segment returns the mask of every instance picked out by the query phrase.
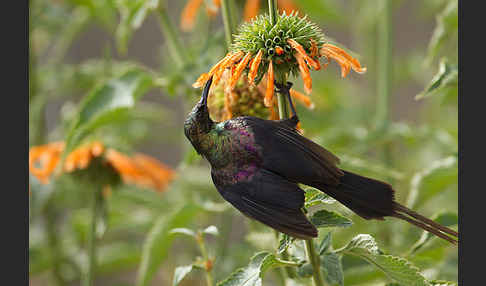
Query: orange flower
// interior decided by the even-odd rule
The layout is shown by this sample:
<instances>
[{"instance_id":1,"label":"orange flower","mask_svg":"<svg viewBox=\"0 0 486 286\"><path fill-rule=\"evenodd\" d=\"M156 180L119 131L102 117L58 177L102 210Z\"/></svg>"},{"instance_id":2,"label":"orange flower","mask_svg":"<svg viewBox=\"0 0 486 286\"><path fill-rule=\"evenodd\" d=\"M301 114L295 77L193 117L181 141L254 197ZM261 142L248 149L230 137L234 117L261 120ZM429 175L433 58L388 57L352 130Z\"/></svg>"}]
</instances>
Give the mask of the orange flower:
<instances>
[{"instance_id":1,"label":"orange flower","mask_svg":"<svg viewBox=\"0 0 486 286\"><path fill-rule=\"evenodd\" d=\"M218 11L221 4L221 0L214 0L210 4L209 1L199 0L189 0L183 9L181 16L181 20L180 25L182 30L187 31L192 30L194 26L195 21L197 12L204 1L206 7L206 11L209 16L215 16Z\"/></svg>"},{"instance_id":2,"label":"orange flower","mask_svg":"<svg viewBox=\"0 0 486 286\"><path fill-rule=\"evenodd\" d=\"M119 174L124 182L128 184L133 184L158 190L159 192L164 191L169 182L174 178L174 171L170 168L155 159L145 155L137 154L131 158L113 149L109 149L105 151L104 145L100 141L95 141L79 147L72 152L67 156L62 169L63 172L67 173L88 168L93 158L100 157L114 168ZM55 170L65 146L64 142L55 142L44 145L32 147L29 152L29 167L30 171L41 183L45 184L49 183L49 178Z\"/></svg>"},{"instance_id":3,"label":"orange flower","mask_svg":"<svg viewBox=\"0 0 486 286\"><path fill-rule=\"evenodd\" d=\"M226 93L230 94L242 74L246 71L248 80L251 85L260 83L263 78L267 75L267 80L264 104L269 108L272 104L274 79L282 80L287 78L290 74L300 74L304 84L304 92L309 95L312 91L312 81L310 70L319 70L327 67L329 58L336 60L341 66L342 70L341 74L344 78L352 69L359 73L365 72L367 68L362 68L359 62L340 48L325 42L324 36L316 25L303 18L299 17L294 13L289 15L283 14L276 19L274 26L269 26L269 15L260 15L250 22L241 26L229 53L206 73L202 74L192 86L200 89L213 75L213 84L217 84L225 70L230 70L229 84ZM227 113L231 117L230 104L226 103ZM328 60L321 67L320 57Z\"/></svg>"},{"instance_id":4,"label":"orange flower","mask_svg":"<svg viewBox=\"0 0 486 286\"><path fill-rule=\"evenodd\" d=\"M352 57L342 49L336 46L329 44L324 44L319 51L319 54L324 57L334 59L341 67L341 75L344 79L349 72L351 68L358 73L362 73L366 72L366 68L361 67L359 61Z\"/></svg>"},{"instance_id":5,"label":"orange flower","mask_svg":"<svg viewBox=\"0 0 486 286\"><path fill-rule=\"evenodd\" d=\"M241 78L236 83L235 89L231 90L229 87L230 84L231 70L226 69L223 73L220 83L210 90L208 101L211 116L218 121L222 121L230 119L237 116L252 115L273 120L279 120L277 109L278 101L273 95L273 87L268 88L273 81L268 75L266 80L262 81L257 85ZM310 109L314 108L314 105L309 97L297 91L290 89L290 95L300 103ZM251 100L239 100L243 97L252 98ZM263 112L264 107L268 108L268 112ZM252 114L249 110L253 110ZM258 56L253 59L258 58Z\"/></svg>"}]
</instances>

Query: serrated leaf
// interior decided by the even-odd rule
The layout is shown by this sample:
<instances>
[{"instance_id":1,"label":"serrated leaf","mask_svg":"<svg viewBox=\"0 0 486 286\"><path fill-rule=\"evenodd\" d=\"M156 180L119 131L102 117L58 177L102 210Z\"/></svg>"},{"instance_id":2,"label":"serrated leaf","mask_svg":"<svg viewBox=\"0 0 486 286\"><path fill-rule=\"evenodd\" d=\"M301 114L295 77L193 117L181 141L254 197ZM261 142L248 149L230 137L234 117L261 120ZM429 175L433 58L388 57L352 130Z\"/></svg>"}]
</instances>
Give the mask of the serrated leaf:
<instances>
[{"instance_id":1,"label":"serrated leaf","mask_svg":"<svg viewBox=\"0 0 486 286\"><path fill-rule=\"evenodd\" d=\"M174 276L172 285L174 286L178 285L181 280L184 279L185 276L192 271L193 267L193 265L190 265L186 266L180 266L176 268L174 272Z\"/></svg>"},{"instance_id":2,"label":"serrated leaf","mask_svg":"<svg viewBox=\"0 0 486 286\"><path fill-rule=\"evenodd\" d=\"M320 265L322 269L326 275L325 278L329 284L333 285L338 284L342 286L344 285L344 278L342 265L340 256L333 252L329 252L331 253L326 253L321 256L321 261Z\"/></svg>"},{"instance_id":3,"label":"serrated leaf","mask_svg":"<svg viewBox=\"0 0 486 286\"><path fill-rule=\"evenodd\" d=\"M457 183L458 175L458 165L457 156L451 156L432 162L431 166L413 175L411 182L411 188L408 196L407 205L409 208L421 205L440 192L446 190L448 186Z\"/></svg>"},{"instance_id":4,"label":"serrated leaf","mask_svg":"<svg viewBox=\"0 0 486 286\"><path fill-rule=\"evenodd\" d=\"M458 216L456 213L450 212L445 212L438 214L434 217L432 219L442 225L448 227L459 224L458 223ZM410 254L416 253L419 250L429 241L433 238L436 237L430 233L426 231L424 231L418 241L413 245L411 249Z\"/></svg>"},{"instance_id":5,"label":"serrated leaf","mask_svg":"<svg viewBox=\"0 0 486 286\"><path fill-rule=\"evenodd\" d=\"M291 237L286 234L282 234L282 237L280 241L279 240L279 244L278 248L277 253L280 254L286 251L290 246L295 239L296 238Z\"/></svg>"},{"instance_id":6,"label":"serrated leaf","mask_svg":"<svg viewBox=\"0 0 486 286\"><path fill-rule=\"evenodd\" d=\"M319 255L321 255L325 253L329 248L331 244L332 239L331 236L331 232L328 232L321 242L319 246Z\"/></svg>"},{"instance_id":7,"label":"serrated leaf","mask_svg":"<svg viewBox=\"0 0 486 286\"><path fill-rule=\"evenodd\" d=\"M316 227L320 228L321 227L346 227L352 225L352 221L349 219L335 212L324 210L320 210L313 214L311 218L310 219L311 223Z\"/></svg>"},{"instance_id":8,"label":"serrated leaf","mask_svg":"<svg viewBox=\"0 0 486 286\"><path fill-rule=\"evenodd\" d=\"M441 60L439 66L439 70L436 75L435 75L427 86L420 94L416 95L415 99L417 100L431 96L437 94L445 88L448 87L458 87L458 68L457 64L451 64L445 58Z\"/></svg>"},{"instance_id":9,"label":"serrated leaf","mask_svg":"<svg viewBox=\"0 0 486 286\"><path fill-rule=\"evenodd\" d=\"M170 234L181 234L193 237L197 236L195 235L197 234L193 231L189 229L185 228L175 228L169 231Z\"/></svg>"},{"instance_id":10,"label":"serrated leaf","mask_svg":"<svg viewBox=\"0 0 486 286\"><path fill-rule=\"evenodd\" d=\"M355 255L365 260L385 273L389 277L399 283L404 285L421 286L430 286L430 284L420 272L418 268L412 265L410 262L403 258L391 255L382 254L372 236L364 234L360 234L351 240L346 246L341 249L336 251L336 253L341 253Z\"/></svg>"},{"instance_id":11,"label":"serrated leaf","mask_svg":"<svg viewBox=\"0 0 486 286\"><path fill-rule=\"evenodd\" d=\"M259 252L252 257L248 266L237 270L231 274L228 278L222 281L217 284L219 286L261 286L263 277L266 271L272 268L276 267L285 266L290 266L284 261L277 259L275 255L268 252Z\"/></svg>"},{"instance_id":12,"label":"serrated leaf","mask_svg":"<svg viewBox=\"0 0 486 286\"><path fill-rule=\"evenodd\" d=\"M181 208L172 214L168 216L164 214L157 220L147 236L143 246L142 259L138 270L136 286L145 286L149 284L158 268L166 258L168 253L168 250L175 236L170 234L171 229L182 227L194 218L199 209L196 205L189 204Z\"/></svg>"},{"instance_id":13,"label":"serrated leaf","mask_svg":"<svg viewBox=\"0 0 486 286\"><path fill-rule=\"evenodd\" d=\"M213 236L218 236L219 234L219 232L216 226L212 225L203 230L203 233L208 234L215 235Z\"/></svg>"},{"instance_id":14,"label":"serrated leaf","mask_svg":"<svg viewBox=\"0 0 486 286\"><path fill-rule=\"evenodd\" d=\"M120 118L124 116L127 110L134 107L136 102L148 89L151 85L151 77L144 71L138 69L134 69L125 73L118 77L113 78L104 84L98 87L85 98L82 103L68 133L66 141L66 147L64 151L63 156L69 153L80 144L86 136L98 128L116 121Z\"/></svg>"},{"instance_id":15,"label":"serrated leaf","mask_svg":"<svg viewBox=\"0 0 486 286\"><path fill-rule=\"evenodd\" d=\"M317 189L310 187L304 188L305 192L305 205L303 205L307 208L315 205L324 204L331 204L335 202L336 202L336 200L330 197L321 191Z\"/></svg>"}]
</instances>

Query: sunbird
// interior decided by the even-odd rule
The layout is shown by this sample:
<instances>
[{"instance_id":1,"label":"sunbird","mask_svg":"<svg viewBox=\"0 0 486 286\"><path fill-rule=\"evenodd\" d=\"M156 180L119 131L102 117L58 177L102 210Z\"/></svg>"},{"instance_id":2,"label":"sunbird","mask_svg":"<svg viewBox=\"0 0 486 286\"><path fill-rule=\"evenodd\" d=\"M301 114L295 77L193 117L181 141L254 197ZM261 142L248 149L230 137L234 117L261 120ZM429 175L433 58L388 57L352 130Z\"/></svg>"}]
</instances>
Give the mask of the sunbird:
<instances>
[{"instance_id":1,"label":"sunbird","mask_svg":"<svg viewBox=\"0 0 486 286\"><path fill-rule=\"evenodd\" d=\"M300 134L296 129L299 120L289 93L291 83L283 84L276 84L277 91L287 95L292 113L291 118L280 120L266 120L251 116L241 116L221 122L214 122L210 117L207 105L207 100L212 80L212 76L206 83L200 100L189 114L184 124L184 133L197 152L209 161L213 183L222 197L245 215L292 237L303 239L317 238L318 232L314 225L310 223L303 211L305 192L299 187L299 183L316 188L338 201L364 219L375 219L382 220L386 217L395 217L406 221L454 244L458 243L458 232L425 217L395 201L393 188L390 184L343 170L338 167L339 159L329 151Z\"/></svg>"}]
</instances>

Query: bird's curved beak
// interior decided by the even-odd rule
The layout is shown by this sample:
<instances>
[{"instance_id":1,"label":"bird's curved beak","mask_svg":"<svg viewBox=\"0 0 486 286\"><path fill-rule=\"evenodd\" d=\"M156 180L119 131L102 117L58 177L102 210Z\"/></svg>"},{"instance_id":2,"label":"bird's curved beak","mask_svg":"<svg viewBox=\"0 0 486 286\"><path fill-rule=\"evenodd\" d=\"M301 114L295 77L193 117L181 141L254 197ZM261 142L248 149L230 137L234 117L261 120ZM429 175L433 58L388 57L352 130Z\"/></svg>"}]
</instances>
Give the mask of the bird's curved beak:
<instances>
[{"instance_id":1,"label":"bird's curved beak","mask_svg":"<svg viewBox=\"0 0 486 286\"><path fill-rule=\"evenodd\" d=\"M201 101L200 102L202 106L207 106L207 100L209 93L210 87L213 79L212 75L209 80L206 83L201 97Z\"/></svg>"}]
</instances>

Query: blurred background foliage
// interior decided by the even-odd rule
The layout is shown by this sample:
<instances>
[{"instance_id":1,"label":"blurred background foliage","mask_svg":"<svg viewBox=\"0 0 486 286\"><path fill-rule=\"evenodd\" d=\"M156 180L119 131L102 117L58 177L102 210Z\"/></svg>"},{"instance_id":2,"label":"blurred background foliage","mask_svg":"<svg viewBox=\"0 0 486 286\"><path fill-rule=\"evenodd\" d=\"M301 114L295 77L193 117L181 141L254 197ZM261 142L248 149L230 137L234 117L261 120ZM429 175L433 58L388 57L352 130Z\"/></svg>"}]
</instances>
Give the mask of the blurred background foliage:
<instances>
[{"instance_id":1,"label":"blurred background foliage","mask_svg":"<svg viewBox=\"0 0 486 286\"><path fill-rule=\"evenodd\" d=\"M126 153L143 151L176 169L176 178L162 194L128 185L118 185L104 200L98 239L98 266L95 273L95 285L169 285L176 281L183 285L206 285L200 256L214 258L212 269L214 282L222 281L236 269L248 265L255 252L263 251L274 252L280 243L272 230L247 219L222 200L211 182L208 165L195 154L184 137L182 125L185 116L199 96L199 91L191 88L192 82L225 54L225 42L220 13L209 18L202 8L197 13L195 29L184 32L178 26L185 1L142 0L30 0L29 105L29 143L30 147L58 140L66 141L68 150L95 139ZM297 107L305 134L341 158L341 167L391 183L395 187L397 200L427 216L434 217L448 225L457 225L458 175L458 109L457 0L402 1L314 0L294 0L294 4L322 28L326 36L352 50L368 70L365 75L350 74L346 80L339 78L339 67L333 63L323 72L312 72L314 110ZM64 173L44 185L30 175L29 268L31 285L78 285L86 269L92 183ZM319 241L332 231L332 246L336 249L343 247L358 234L371 234L382 251L405 258L419 268L428 280L439 279L457 281L458 249L438 239L429 237L413 226L391 219L382 222L365 221L337 203L324 205L326 209L338 212L354 222L350 227L321 228ZM358 257L343 255L341 260L344 285L394 285L389 277ZM281 285L279 269L267 272L264 285ZM234 22L241 23L244 1L233 1ZM191 235L179 236L173 232L174 227L195 231ZM190 239L203 231L206 253L202 253L200 240ZM301 78L291 79L301 91ZM266 1L261 2L261 13L266 11ZM307 279L289 285L312 283ZM299 251L299 244L295 243L293 251Z\"/></svg>"}]
</instances>

